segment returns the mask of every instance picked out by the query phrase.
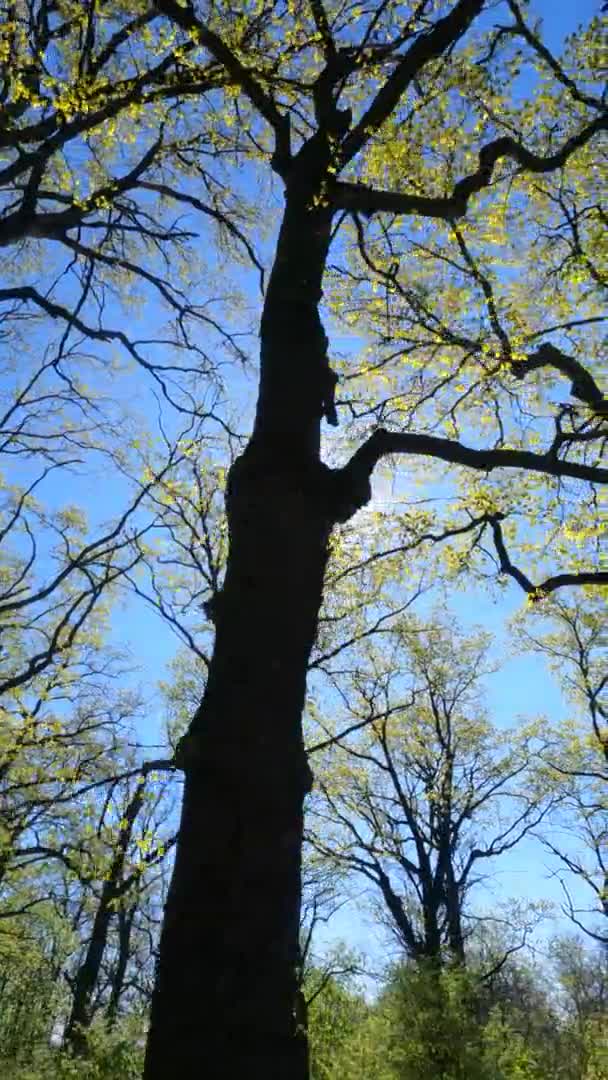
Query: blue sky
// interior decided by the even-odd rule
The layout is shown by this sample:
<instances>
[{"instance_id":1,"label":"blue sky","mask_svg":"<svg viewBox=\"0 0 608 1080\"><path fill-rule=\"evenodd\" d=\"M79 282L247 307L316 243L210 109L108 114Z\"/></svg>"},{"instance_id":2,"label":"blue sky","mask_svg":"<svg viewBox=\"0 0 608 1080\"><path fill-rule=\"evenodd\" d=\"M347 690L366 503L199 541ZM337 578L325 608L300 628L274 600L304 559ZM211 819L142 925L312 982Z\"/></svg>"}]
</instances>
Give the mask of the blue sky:
<instances>
[{"instance_id":1,"label":"blue sky","mask_svg":"<svg viewBox=\"0 0 608 1080\"><path fill-rule=\"evenodd\" d=\"M119 606L114 614L113 631L116 642L127 645L138 668L132 679L144 689L151 705L146 720L139 725L142 743L157 743L162 721L162 707L157 691L158 680L166 675L166 666L176 651L177 640L161 620L138 603L130 602ZM555 680L548 676L543 663L538 657L509 655L501 671L487 683L488 702L496 724L508 726L521 716L547 715L555 719L566 715L567 709ZM499 599L477 588L452 595L449 606L465 626L482 625L496 635L496 651L504 651L509 641L506 625L509 617L523 604L523 594L513 582L509 584ZM537 846L526 845L500 863L502 868L498 881L499 891L506 895L523 892L530 896L559 898L558 885L547 881L544 859ZM563 0L536 0L532 9L544 18L545 41L557 50L564 37L599 10L600 4L594 0L577 0L576 4ZM110 518L115 511L119 489L105 489L103 470L101 466L95 476L90 474L74 480L70 501L89 504L94 520ZM372 946L369 926L352 905L342 911L330 928L331 936L346 938L363 946ZM126 400L140 393L142 374L136 370L121 391ZM148 425L153 420L154 404L147 392L138 401L143 424ZM46 488L47 497L58 502L65 498L65 489L51 485ZM259 295L252 284L246 295L252 310L259 306ZM144 323L159 321L161 312L146 309ZM241 400L245 390L241 379L238 393ZM125 317L117 309L115 321ZM500 22L505 7L496 18Z\"/></svg>"}]
</instances>

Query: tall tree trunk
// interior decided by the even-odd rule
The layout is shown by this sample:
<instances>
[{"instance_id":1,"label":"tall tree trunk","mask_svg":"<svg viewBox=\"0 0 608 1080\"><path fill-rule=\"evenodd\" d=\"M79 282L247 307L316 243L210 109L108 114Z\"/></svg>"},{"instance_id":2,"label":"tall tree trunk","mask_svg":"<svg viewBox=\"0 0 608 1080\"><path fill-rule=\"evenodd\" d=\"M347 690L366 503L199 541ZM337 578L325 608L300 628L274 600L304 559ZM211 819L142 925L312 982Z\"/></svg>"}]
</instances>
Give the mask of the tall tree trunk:
<instances>
[{"instance_id":1,"label":"tall tree trunk","mask_svg":"<svg viewBox=\"0 0 608 1080\"><path fill-rule=\"evenodd\" d=\"M137 787L125 810L115 853L102 889L86 951L73 984L73 997L71 1010L64 1034L64 1045L79 1057L87 1053L87 1032L92 1020L92 999L98 980L112 918L116 915L112 904L120 894L126 856L130 842L135 821L143 804L145 786L142 781Z\"/></svg>"},{"instance_id":2,"label":"tall tree trunk","mask_svg":"<svg viewBox=\"0 0 608 1080\"><path fill-rule=\"evenodd\" d=\"M234 1080L257 1075L267 1080L304 1080L309 1075L306 1033L298 1017L299 926L303 801L313 782L304 753L301 723L308 662L317 627L332 522L354 511L338 504L339 476L320 462L320 422L323 411L332 420L332 380L318 307L332 219L329 210L312 202L328 147L306 145L295 160L261 324L260 387L254 432L247 449L231 470L226 497L230 542L226 577L217 608L215 645L204 698L178 753L185 776L183 809L174 870L166 906L144 1075L149 1080L179 1075L181 1080Z\"/></svg>"},{"instance_id":3,"label":"tall tree trunk","mask_svg":"<svg viewBox=\"0 0 608 1080\"><path fill-rule=\"evenodd\" d=\"M120 1000L123 992L125 980L130 954L131 936L134 918L137 908L135 904L128 909L121 908L118 914L118 951L117 960L112 975L110 996L106 1013L106 1020L109 1028L114 1026L117 1019Z\"/></svg>"},{"instance_id":4,"label":"tall tree trunk","mask_svg":"<svg viewBox=\"0 0 608 1080\"><path fill-rule=\"evenodd\" d=\"M445 758L439 804L437 829L438 857L438 884L441 890L447 925L447 942L452 963L465 966L465 946L462 922L462 912L464 884L457 881L454 862L458 841L458 835L454 830L454 810L453 806L454 784L454 751L451 744L452 735L451 724L448 724L444 738L449 745L444 744Z\"/></svg>"},{"instance_id":5,"label":"tall tree trunk","mask_svg":"<svg viewBox=\"0 0 608 1080\"><path fill-rule=\"evenodd\" d=\"M422 954L425 960L440 969L442 958L442 948L441 933L439 921L440 911L440 899L437 889L432 886L424 890L423 897L423 949Z\"/></svg>"},{"instance_id":6,"label":"tall tree trunk","mask_svg":"<svg viewBox=\"0 0 608 1080\"><path fill-rule=\"evenodd\" d=\"M462 923L462 895L455 876L451 858L446 871L445 888L445 897L448 933L448 941L452 962L464 966L466 961L464 935Z\"/></svg>"},{"instance_id":7,"label":"tall tree trunk","mask_svg":"<svg viewBox=\"0 0 608 1080\"><path fill-rule=\"evenodd\" d=\"M111 919L114 913L109 905L109 892L105 886L96 911L91 933L83 960L78 970L74 984L72 1005L64 1036L64 1046L79 1056L84 1056L87 1048L87 1032L92 1019L91 1002L97 982L106 945Z\"/></svg>"}]
</instances>

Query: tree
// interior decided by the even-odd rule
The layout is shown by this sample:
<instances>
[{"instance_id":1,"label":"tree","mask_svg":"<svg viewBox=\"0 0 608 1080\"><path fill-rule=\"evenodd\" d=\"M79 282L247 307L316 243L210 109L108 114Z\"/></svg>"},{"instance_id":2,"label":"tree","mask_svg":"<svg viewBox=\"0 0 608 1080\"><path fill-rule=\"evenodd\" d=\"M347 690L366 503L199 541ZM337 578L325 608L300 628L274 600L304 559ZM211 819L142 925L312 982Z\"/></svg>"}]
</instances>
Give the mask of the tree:
<instances>
[{"instance_id":1,"label":"tree","mask_svg":"<svg viewBox=\"0 0 608 1080\"><path fill-rule=\"evenodd\" d=\"M289 1003L293 999L303 798L311 782L299 731L307 660L313 642L332 525L348 518L369 500L369 475L387 453L426 452L484 470L503 465L594 482L606 480L605 471L567 455L580 440L575 432L542 456L525 449L467 449L457 441L376 429L342 469L328 470L319 459L320 418L334 422L333 384L318 308L334 219L347 211L372 215L382 211L452 218L464 213L472 196L488 186L498 161L507 158L533 173L558 169L606 123L593 103L588 121L580 123L580 92L576 89L577 121L555 149L538 155L507 135L486 144L477 170L456 183L450 197L380 192L366 184L333 178L361 155L383 123L403 118L398 109L406 91L460 40L484 4L459 2L431 26L418 22L419 10L394 33L393 9L381 4L367 20L368 37L338 47L340 16L317 5L295 10L293 22L266 25L265 53L279 57L282 41L302 50L318 41L319 64L308 95L298 81L298 108L310 106L302 136L294 116L297 149L291 150L289 117L277 98L281 84L251 52L246 63L239 39L249 21L221 36L222 22L167 1L158 6L229 71L248 110L253 107L274 133L273 167L286 184L286 207L262 314L260 389L253 437L230 471L227 493L230 548L206 693L181 752L186 778L182 827L167 908L145 1076L160 1075L177 1047L183 1072L193 1068L187 1033L195 1029L194 1001L206 1017L210 1067L231 1076L251 1067L271 1076L306 1075L306 1056ZM353 125L351 109L338 106L338 94L361 71L360 112ZM219 974L211 992L190 960L193 951ZM370 66L389 65L393 70L375 86L365 81ZM224 1017L242 1033L238 1051L230 1044ZM201 842L205 820L220 822L215 835ZM559 68L558 80L570 90L572 80ZM231 924L228 948L222 927ZM295 91L286 84L287 107ZM372 44L372 30L383 44ZM258 958L269 957L261 971Z\"/></svg>"},{"instance_id":2,"label":"tree","mask_svg":"<svg viewBox=\"0 0 608 1080\"><path fill-rule=\"evenodd\" d=\"M61 955L66 947L65 928L50 919L31 922L28 935L24 937L17 932L10 938L4 935L0 952L0 999L2 1003L2 1022L0 1026L0 1057L5 1075L10 1075L17 1063L22 1063L26 1069L35 1054L35 1048L49 1043L55 1018L64 1006L65 986L57 978L49 948L49 939L58 947Z\"/></svg>"},{"instance_id":3,"label":"tree","mask_svg":"<svg viewBox=\"0 0 608 1080\"><path fill-rule=\"evenodd\" d=\"M140 2L137 11L105 10L103 15L72 1L20 0L0 7L0 239L4 285L0 292L0 533L3 551L0 566L0 692L8 695L48 667L59 665L103 599L107 603L145 555L145 539L154 521L142 514L142 504L156 483L181 462L180 435L200 442L191 382L207 368L203 354L191 336L191 323L213 325L210 305L189 305L179 284L154 273L148 256L170 248L174 280L193 234L163 217L163 208L172 197L166 170L159 190L141 188L162 156L163 136L175 135L175 103L192 86L197 94L207 85L187 64L180 74L182 50L163 55L172 33L154 32L160 17ZM165 456L156 472L148 467L150 435L139 414L127 406L131 364L142 365L163 401L172 401L182 426L172 443L164 439ZM140 341L113 323L119 300L132 328L138 324L138 308L148 287L165 306L152 330L149 321ZM204 217L236 240L239 235L237 199L230 199L232 215L222 226L220 184L215 182L210 204L194 199ZM198 133L172 144L175 152L194 155L190 164L174 162L183 177L200 162ZM153 112L141 122L151 138L143 154L131 128L149 104ZM84 480L101 494L85 515L78 499ZM213 414L207 392L205 418ZM157 363L159 349L172 354Z\"/></svg>"},{"instance_id":4,"label":"tree","mask_svg":"<svg viewBox=\"0 0 608 1080\"><path fill-rule=\"evenodd\" d=\"M608 122L595 85L598 60L590 29L559 60L549 52L515 0L508 0L508 23L496 29L481 20L485 0L349 6L341 1L231 4L166 0L128 12L31 1L16 6L4 32L4 161L0 177L8 192L2 235L6 244L41 238L74 262L79 299L73 304L65 276L51 299L29 282L12 284L0 296L9 304L31 305L92 341L117 341L180 409L202 405L171 389L168 372L145 355L146 347L109 323L95 289L119 288L126 274L162 298L176 324L169 340L183 350L183 326L209 314L144 262L158 242L166 252L189 241L163 216L163 199L212 218L250 257L237 167L251 161L254 179L271 169L283 184L286 200L262 314L259 394L252 438L230 470L227 486L229 550L205 695L178 756L186 776L181 832L167 908L146 1065L147 1080L177 1068L186 1078L198 1072L202 1039L210 1075L306 1076L306 1045L295 1019L303 800L312 783L300 732L307 665L316 630L331 531L367 504L375 465L391 455L430 456L478 474L517 469L526 481L513 489L516 502L533 503L535 519L551 523L558 509L571 518L583 499L585 535L594 534L595 487L608 478L600 462L606 401L596 379L594 290L604 277L593 250L602 219L596 208L597 138ZM413 343L393 339L392 290L434 335L434 346L417 337L412 361L429 354L429 370L406 378L407 409L388 407L404 384L378 396L374 382L386 373L384 353L361 391L362 366L343 364L354 449L345 466L330 469L320 458L320 424L336 420L335 384L320 309L326 263L351 238L369 259L371 244L384 243L385 339L398 359ZM537 579L511 561L511 487L476 483L458 525L476 557L489 533L499 567L535 597L565 585L604 581L592 540ZM466 233L470 218L489 228L497 211L530 222L529 241L546 233L545 250L564 250L532 279L522 273L521 291L543 284L548 322L497 294ZM451 231L466 278L484 300L476 326L441 326L442 305L464 303L466 293L432 278L418 286L401 254L409 239L404 223L418 227L418 248L425 248L432 227ZM515 112L505 101L524 53L541 74ZM86 189L74 197L69 173L82 152ZM494 418L486 440L471 430L482 410ZM575 400L563 407L554 398L566 374ZM135 117L149 137L146 147L127 139ZM234 357L239 344L215 322L219 339ZM214 365L198 352L198 374L212 378ZM219 183L216 173L226 162L231 182ZM482 406L460 410L460 394ZM453 256L442 248L437 257L446 268ZM572 349L564 347L563 335L573 327ZM200 185L213 195L200 202Z\"/></svg>"},{"instance_id":5,"label":"tree","mask_svg":"<svg viewBox=\"0 0 608 1080\"><path fill-rule=\"evenodd\" d=\"M72 997L70 1013L64 1033L65 1045L81 1056L87 1052L87 1035L93 1018L95 994L99 995L104 956L108 947L112 921L119 923L118 955L112 977L108 1011L110 1023L115 1019L130 957L130 941L133 923L141 898L144 872L158 865L175 843L175 837L164 835L153 812L142 815L147 795L146 786L150 773L164 767L162 762L143 767L124 794L112 782L102 805L102 814L96 830L98 839L103 841L110 851L96 853L98 864L97 876L102 878L101 886L94 898L90 930L86 935L83 954L71 979ZM156 810L163 797L162 790L151 796ZM137 825L141 835L134 833ZM167 809L160 817L167 816Z\"/></svg>"},{"instance_id":6,"label":"tree","mask_svg":"<svg viewBox=\"0 0 608 1080\"><path fill-rule=\"evenodd\" d=\"M314 844L328 857L371 884L385 922L407 957L426 964L465 963L472 889L483 866L514 848L545 816L551 800L531 784L531 765L539 747L532 731L506 731L493 728L485 712L480 683L489 672L487 637L466 637L438 620L422 622L412 617L385 635L382 649L369 646L367 678L343 679L342 688L345 703L365 699L371 719L364 728L339 738L326 751L318 769L320 793L312 804L311 825ZM349 724L340 716L337 727L348 732Z\"/></svg>"},{"instance_id":7,"label":"tree","mask_svg":"<svg viewBox=\"0 0 608 1080\"><path fill-rule=\"evenodd\" d=\"M564 911L578 928L595 940L608 946L608 705L606 694L608 683L604 603L586 596L575 604L555 599L539 617L525 617L519 621L519 637L523 644L541 654L559 678L573 713L566 723L552 726L547 732L547 745L538 762L538 783L557 793L556 805L550 819L551 829L540 830L544 845L558 861L558 873L565 896ZM591 903L573 898L568 882L584 887Z\"/></svg>"},{"instance_id":8,"label":"tree","mask_svg":"<svg viewBox=\"0 0 608 1080\"><path fill-rule=\"evenodd\" d=\"M90 618L69 650L62 651L61 662L52 664L4 697L0 743L0 926L6 954L7 993L13 1005L7 1007L7 1056L19 1057L19 1014L32 998L31 1039L24 1040L39 1045L63 1028L66 1009L65 1043L80 1053L89 1049L87 1036L94 1014L106 1003L111 1019L116 1016L132 961L131 939L141 932L142 912L160 862L175 842L163 819L169 812L165 789L155 781L154 774L172 769L171 758L143 763L132 725L143 704L122 683L129 671L121 654L103 643L104 622L98 607L95 623ZM116 961L107 987L104 965L113 946L112 933L116 922L119 927ZM24 979L16 978L11 958L21 956L24 966ZM146 970L141 972L140 986L145 984ZM39 992L29 982L40 981Z\"/></svg>"},{"instance_id":9,"label":"tree","mask_svg":"<svg viewBox=\"0 0 608 1080\"><path fill-rule=\"evenodd\" d=\"M2 731L0 747L0 797L2 801L2 829L0 849L0 882L6 890L3 905L5 911L14 911L22 877L26 883L25 910L32 899L28 894L32 871L51 853L60 861L71 844L74 852L78 852L82 826L82 811L77 802L112 780L113 759L124 742L137 702L132 692L114 689L112 682L124 673L124 667L113 651L102 647L99 637L101 626L89 626L89 638L83 637L68 663L65 657L58 671L46 671L33 680L2 708ZM41 876L32 903L38 903L44 882Z\"/></svg>"},{"instance_id":10,"label":"tree","mask_svg":"<svg viewBox=\"0 0 608 1080\"><path fill-rule=\"evenodd\" d=\"M557 938L551 944L550 956L558 982L562 1006L565 1010L568 1023L566 1031L571 1043L570 1056L578 1067L578 1075L594 1080L602 1075L608 1064L608 1050L605 1037L606 1020L608 1013L608 976L605 948L589 949L579 938Z\"/></svg>"}]
</instances>

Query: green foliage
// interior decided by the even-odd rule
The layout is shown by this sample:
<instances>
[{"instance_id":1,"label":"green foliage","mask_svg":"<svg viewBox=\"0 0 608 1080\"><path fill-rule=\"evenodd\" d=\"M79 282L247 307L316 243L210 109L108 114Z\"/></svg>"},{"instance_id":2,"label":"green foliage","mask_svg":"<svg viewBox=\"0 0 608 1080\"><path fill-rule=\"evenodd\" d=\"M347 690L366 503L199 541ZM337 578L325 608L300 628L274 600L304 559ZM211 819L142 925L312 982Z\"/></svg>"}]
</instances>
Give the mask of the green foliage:
<instances>
[{"instance_id":1,"label":"green foliage","mask_svg":"<svg viewBox=\"0 0 608 1080\"><path fill-rule=\"evenodd\" d=\"M531 1070L531 1054L514 1035L510 1025L492 1014L486 1026L479 1021L479 988L474 977L458 967L439 971L430 966L423 965L416 969L402 968L395 973L383 1002L393 1020L391 1043L396 1062L395 1076L402 1080L422 1080L429 1075L446 1080L534 1080L540 1080L540 1073Z\"/></svg>"},{"instance_id":2,"label":"green foliage","mask_svg":"<svg viewBox=\"0 0 608 1080\"><path fill-rule=\"evenodd\" d=\"M347 984L331 977L312 1001L308 1011L312 1080L332 1080L345 1074L346 1063L356 1058L358 1035L367 1022L370 1011L363 998ZM304 987L306 996L317 990L314 974Z\"/></svg>"},{"instance_id":3,"label":"green foliage","mask_svg":"<svg viewBox=\"0 0 608 1080\"><path fill-rule=\"evenodd\" d=\"M57 985L56 973L38 945L30 940L29 948L11 956L3 955L0 959L0 1061L11 1062L21 1067L31 1060L32 1048L42 1045L50 1039L52 1019L63 1002L62 987ZM7 1072L0 1069L1 1075L6 1076Z\"/></svg>"},{"instance_id":4,"label":"green foliage","mask_svg":"<svg viewBox=\"0 0 608 1080\"><path fill-rule=\"evenodd\" d=\"M143 1060L143 1043L144 1029L140 1018L133 1017L110 1032L100 1024L95 1024L90 1028L87 1039L88 1053L85 1058L75 1058L57 1048L37 1045L25 1063L11 1058L0 1059L0 1069L5 1080L137 1080L141 1075Z\"/></svg>"},{"instance_id":5,"label":"green foliage","mask_svg":"<svg viewBox=\"0 0 608 1080\"><path fill-rule=\"evenodd\" d=\"M309 1012L314 1080L503 1080L605 1080L607 1059L607 1026L605 1009L593 1012L579 1025L568 1003L555 1001L547 970L537 973L521 964L506 963L495 980L488 981L482 970L453 967L440 970L429 964L395 966L377 1000L367 1003L352 989L331 981ZM579 960L589 976L595 962L591 954ZM574 945L561 943L566 952Z\"/></svg>"}]
</instances>

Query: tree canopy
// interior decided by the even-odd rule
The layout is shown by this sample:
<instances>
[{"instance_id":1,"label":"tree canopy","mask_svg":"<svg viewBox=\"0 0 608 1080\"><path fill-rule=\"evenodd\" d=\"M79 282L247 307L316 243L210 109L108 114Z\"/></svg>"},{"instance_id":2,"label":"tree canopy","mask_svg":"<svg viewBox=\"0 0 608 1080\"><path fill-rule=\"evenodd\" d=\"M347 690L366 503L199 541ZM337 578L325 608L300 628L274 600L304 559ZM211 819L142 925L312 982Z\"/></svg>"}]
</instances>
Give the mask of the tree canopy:
<instances>
[{"instance_id":1,"label":"tree canopy","mask_svg":"<svg viewBox=\"0 0 608 1080\"><path fill-rule=\"evenodd\" d=\"M203 1036L211 1074L231 1079L254 1067L264 1075L303 1080L309 1073L300 931L304 805L319 761L318 789L352 839L316 846L334 865L370 856L368 831L353 845L364 801L373 819L371 872L416 957L420 923L433 908L439 942L464 960L462 917L471 867L535 829L559 865L567 913L604 943L570 891L574 879L587 885L600 920L606 913L605 799L606 727L601 628L606 583L604 491L608 412L602 347L607 273L602 181L607 123L600 13L566 37L524 0L245 0L139 0L129 5L71 0L5 0L0 6L0 371L0 641L2 836L7 925L37 909L35 960L59 918L56 971L65 970L72 997L65 1038L82 1056L96 1008L116 1016L132 970L131 941L150 935L145 965L156 973L144 1077L196 1076ZM431 632L427 592L443 604L457 586L476 596L480 582L498 592L513 582L534 606L522 615L518 641L557 660L580 715L568 727L547 722L512 736L502 756L493 727L470 709L462 671L481 655L447 630ZM149 757L127 733L126 718L141 711L111 640L129 603L168 626L196 660L177 659L166 752ZM503 784L526 811L501 820L485 847L464 829L480 788L493 796ZM184 773L180 830L161 792L149 800L154 770ZM150 928L164 896L166 848L176 852L160 946ZM386 890L387 857L401 865L407 888ZM564 844L542 826L554 805L564 817ZM94 838L81 827L82 798L93 792ZM451 1006L462 974L440 986L434 989ZM359 1009L335 988L337 1009Z\"/></svg>"}]
</instances>

